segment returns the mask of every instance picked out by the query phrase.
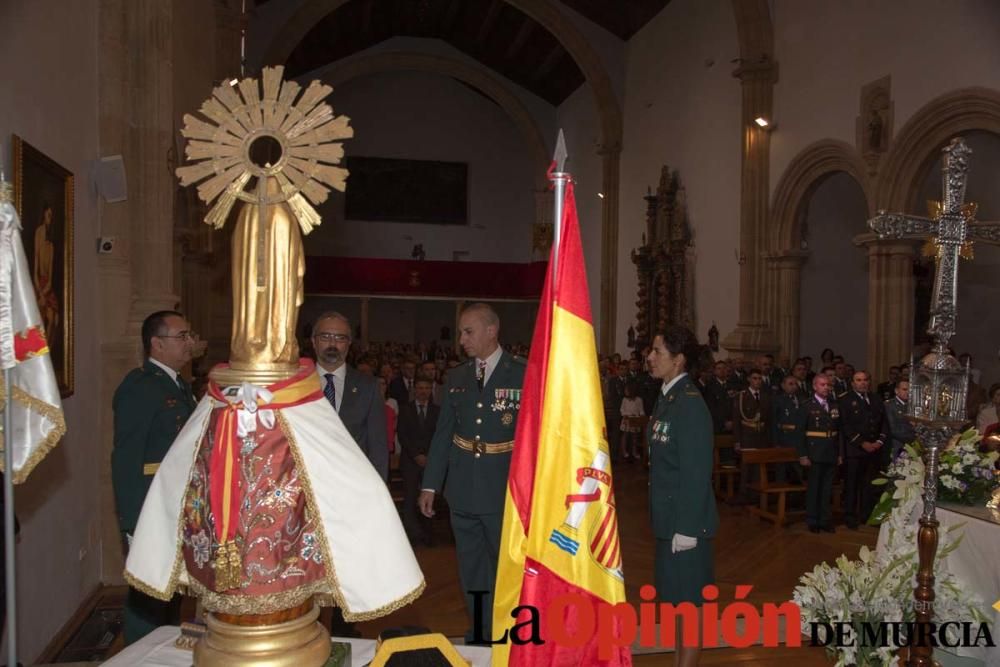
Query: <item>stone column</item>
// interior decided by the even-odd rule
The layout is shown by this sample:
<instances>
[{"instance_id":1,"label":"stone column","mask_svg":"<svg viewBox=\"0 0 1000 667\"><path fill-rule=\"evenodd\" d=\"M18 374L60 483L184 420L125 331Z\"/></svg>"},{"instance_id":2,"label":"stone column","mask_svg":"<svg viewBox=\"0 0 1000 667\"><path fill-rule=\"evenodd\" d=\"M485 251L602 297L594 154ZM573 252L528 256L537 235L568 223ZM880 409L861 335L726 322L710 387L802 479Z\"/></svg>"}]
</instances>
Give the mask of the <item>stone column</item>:
<instances>
[{"instance_id":1,"label":"stone column","mask_svg":"<svg viewBox=\"0 0 1000 667\"><path fill-rule=\"evenodd\" d=\"M100 0L98 38L100 44L99 139L101 154L123 154L129 182L129 202L116 204L98 203L102 229L122 240L115 252L99 259L102 324L102 375L100 379L101 404L102 464L98 482L101 496L103 581L116 584L122 580L122 553L110 475L110 458L113 442L113 416L111 408L113 394L124 375L142 361L140 334L142 319L155 310L174 307L178 299L174 292L173 269L173 191L168 159L172 130L172 47L173 3L156 0Z\"/></svg>"},{"instance_id":2,"label":"stone column","mask_svg":"<svg viewBox=\"0 0 1000 667\"><path fill-rule=\"evenodd\" d=\"M801 268L809 253L801 250L788 250L765 255L766 270L766 320L774 328L779 360L787 359L789 369L799 355L800 317L800 282Z\"/></svg>"},{"instance_id":3,"label":"stone column","mask_svg":"<svg viewBox=\"0 0 1000 667\"><path fill-rule=\"evenodd\" d=\"M917 245L916 241L898 240L878 240L874 234L868 233L853 238L856 246L868 248L869 261L868 343L867 350L868 371L876 378L886 377L890 366L909 361L912 353L915 293L913 266Z\"/></svg>"},{"instance_id":4,"label":"stone column","mask_svg":"<svg viewBox=\"0 0 1000 667\"><path fill-rule=\"evenodd\" d=\"M756 124L754 119L761 116L772 120L773 86L777 79L777 65L765 56L760 62L745 62L733 73L742 82L742 101L741 124L743 134L740 223L740 273L739 316L736 329L723 340L722 345L735 357L749 357L763 351L773 352L776 348L775 335L764 318L764 267L763 254L766 248L766 230L768 215L769 181L769 155L770 133Z\"/></svg>"},{"instance_id":5,"label":"stone column","mask_svg":"<svg viewBox=\"0 0 1000 667\"><path fill-rule=\"evenodd\" d=\"M621 145L617 145L601 147L599 153L602 157L603 178L602 221L602 248L600 302L600 319L598 341L600 354L610 354L616 351L617 291L619 188Z\"/></svg>"}]
</instances>

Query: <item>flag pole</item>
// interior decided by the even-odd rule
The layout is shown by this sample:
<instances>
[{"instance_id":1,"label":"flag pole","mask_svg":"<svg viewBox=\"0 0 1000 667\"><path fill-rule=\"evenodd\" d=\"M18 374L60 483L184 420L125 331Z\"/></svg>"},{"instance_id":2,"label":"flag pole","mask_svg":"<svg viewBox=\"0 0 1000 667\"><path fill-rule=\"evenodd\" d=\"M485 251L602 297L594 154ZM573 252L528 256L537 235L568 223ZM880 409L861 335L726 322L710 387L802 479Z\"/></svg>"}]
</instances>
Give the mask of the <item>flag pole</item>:
<instances>
[{"instance_id":1,"label":"flag pole","mask_svg":"<svg viewBox=\"0 0 1000 667\"><path fill-rule=\"evenodd\" d=\"M3 487L4 507L4 544L6 601L6 618L8 637L7 665L13 666L18 664L17 657L17 633L15 581L14 538L13 456L13 433L11 409L12 403L11 370L3 369L5 396L3 416L3 435L4 463Z\"/></svg>"},{"instance_id":2,"label":"flag pole","mask_svg":"<svg viewBox=\"0 0 1000 667\"><path fill-rule=\"evenodd\" d=\"M551 266L553 281L556 275L562 231L562 221L566 183L571 176L564 171L567 153L563 131L560 128L553 160L554 168L549 177L553 183L554 189L553 247Z\"/></svg>"}]
</instances>

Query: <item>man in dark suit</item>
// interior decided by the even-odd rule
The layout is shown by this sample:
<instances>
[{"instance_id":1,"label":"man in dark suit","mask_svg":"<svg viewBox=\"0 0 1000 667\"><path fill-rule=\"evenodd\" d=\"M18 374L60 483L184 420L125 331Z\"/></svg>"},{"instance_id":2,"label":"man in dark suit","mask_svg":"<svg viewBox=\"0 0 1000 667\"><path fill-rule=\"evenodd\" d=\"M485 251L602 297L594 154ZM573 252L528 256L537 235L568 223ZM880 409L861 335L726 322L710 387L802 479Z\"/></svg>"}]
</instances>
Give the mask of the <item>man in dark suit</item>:
<instances>
[{"instance_id":1,"label":"man in dark suit","mask_svg":"<svg viewBox=\"0 0 1000 667\"><path fill-rule=\"evenodd\" d=\"M411 541L430 546L432 539L431 520L418 512L417 500L421 489L423 473L441 408L431 402L432 380L424 376L418 376L415 381L415 400L402 406L400 410L397 428L397 435L401 447L400 466L404 487L403 522Z\"/></svg>"},{"instance_id":2,"label":"man in dark suit","mask_svg":"<svg viewBox=\"0 0 1000 667\"><path fill-rule=\"evenodd\" d=\"M897 383L900 377L900 368L897 366L890 366L888 381L879 384L877 390L879 397L884 403L891 401L894 396L894 391Z\"/></svg>"},{"instance_id":3,"label":"man in dark suit","mask_svg":"<svg viewBox=\"0 0 1000 667\"><path fill-rule=\"evenodd\" d=\"M803 397L799 389L799 381L795 376L789 375L784 378L781 392L775 396L772 402L771 417L771 442L777 447L792 447L798 449L804 433L801 423L801 413L810 396ZM791 477L797 481L803 477L801 467L794 464L783 465L779 463L776 467L776 481L780 483L786 481L791 469Z\"/></svg>"},{"instance_id":4,"label":"man in dark suit","mask_svg":"<svg viewBox=\"0 0 1000 667\"><path fill-rule=\"evenodd\" d=\"M460 342L470 360L448 372L446 394L432 441L418 503L423 516L432 517L435 495L444 489L449 506L462 588L471 620L475 618L475 599L470 591L487 591L482 599L483 625L466 633L466 643L482 643L492 638L492 608L507 483L526 362L507 353L498 345L499 319L494 310L486 304L473 304L464 310L460 318Z\"/></svg>"},{"instance_id":5,"label":"man in dark suit","mask_svg":"<svg viewBox=\"0 0 1000 667\"><path fill-rule=\"evenodd\" d=\"M345 364L346 356L351 344L351 328L349 320L341 314L330 311L319 316L314 325L312 333L312 341L317 357L316 369L326 397L340 416L346 428L383 479L388 479L388 455L385 406L373 377L363 374Z\"/></svg>"},{"instance_id":6,"label":"man in dark suit","mask_svg":"<svg viewBox=\"0 0 1000 667\"><path fill-rule=\"evenodd\" d=\"M804 361L800 360L794 364L790 375L793 379L795 383L794 391L802 403L808 400L811 395L811 378L808 377L807 365ZM788 377L782 379L781 389L783 394L788 392L784 385Z\"/></svg>"},{"instance_id":7,"label":"man in dark suit","mask_svg":"<svg viewBox=\"0 0 1000 667\"><path fill-rule=\"evenodd\" d=\"M888 439L882 430L884 421L883 404L876 395L869 392L869 376L864 370L855 372L852 378L852 388L838 399L841 408L843 437L846 462L844 501L845 522L848 528L857 529L859 521L866 521L875 505L876 498L871 483L878 473L883 454L881 450Z\"/></svg>"},{"instance_id":8,"label":"man in dark suit","mask_svg":"<svg viewBox=\"0 0 1000 667\"><path fill-rule=\"evenodd\" d=\"M717 361L713 368L714 377L709 381L704 395L707 406L712 417L714 432L718 434L731 432L732 426L732 402L735 392L731 395L727 385L728 367L725 361Z\"/></svg>"},{"instance_id":9,"label":"man in dark suit","mask_svg":"<svg viewBox=\"0 0 1000 667\"><path fill-rule=\"evenodd\" d=\"M894 460L903 449L905 445L916 441L916 436L913 425L906 417L909 394L909 380L904 378L896 383L894 397L884 404L885 422L883 429L889 438L891 445L888 457L883 457L883 466Z\"/></svg>"},{"instance_id":10,"label":"man in dark suit","mask_svg":"<svg viewBox=\"0 0 1000 667\"><path fill-rule=\"evenodd\" d=\"M752 368L748 375L748 388L740 392L733 401L732 414L732 425L734 440L734 450L738 453L745 449L756 449L769 447L769 425L771 405L769 393L763 387L763 375L760 369ZM746 503L752 500L747 485L758 482L758 466L745 466L741 467L740 482L740 499Z\"/></svg>"},{"instance_id":11,"label":"man in dark suit","mask_svg":"<svg viewBox=\"0 0 1000 667\"><path fill-rule=\"evenodd\" d=\"M774 361L774 356L770 354L759 355L757 362L757 368L761 371L764 391L769 394L777 393L780 389L782 380L785 374L782 370L776 367Z\"/></svg>"},{"instance_id":12,"label":"man in dark suit","mask_svg":"<svg viewBox=\"0 0 1000 667\"><path fill-rule=\"evenodd\" d=\"M115 392L113 400L114 424L114 444L112 454L112 480L123 547L127 553L147 493L154 475L177 435L195 408L195 401L189 386L178 373L192 359L193 341L189 325L182 315L174 311L159 311L148 316L142 324L141 336L145 357L143 366L129 372ZM179 619L179 597L169 603L160 601L130 587L124 610L124 636L126 644L131 644L161 625L176 624Z\"/></svg>"},{"instance_id":13,"label":"man in dark suit","mask_svg":"<svg viewBox=\"0 0 1000 667\"><path fill-rule=\"evenodd\" d=\"M411 359L405 359L400 368L401 374L392 380L388 388L389 397L395 398L399 406L401 406L413 400L414 396L414 386L416 367L416 363Z\"/></svg>"}]
</instances>

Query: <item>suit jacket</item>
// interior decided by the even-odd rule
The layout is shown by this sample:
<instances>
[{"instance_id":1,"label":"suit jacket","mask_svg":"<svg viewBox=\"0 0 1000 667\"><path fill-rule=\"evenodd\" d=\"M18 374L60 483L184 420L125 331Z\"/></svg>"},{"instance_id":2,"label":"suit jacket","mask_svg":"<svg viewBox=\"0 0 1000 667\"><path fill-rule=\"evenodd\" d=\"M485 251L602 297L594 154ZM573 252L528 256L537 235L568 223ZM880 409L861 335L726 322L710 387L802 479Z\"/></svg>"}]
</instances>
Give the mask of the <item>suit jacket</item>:
<instances>
[{"instance_id":1,"label":"suit jacket","mask_svg":"<svg viewBox=\"0 0 1000 667\"><path fill-rule=\"evenodd\" d=\"M862 399L857 392L851 390L838 399L842 410L842 425L845 456L849 458L855 458L873 455L865 451L862 447L862 442L882 441L884 446L889 441L883 430L883 404L875 394L867 393L868 402Z\"/></svg>"},{"instance_id":2,"label":"suit jacket","mask_svg":"<svg viewBox=\"0 0 1000 667\"><path fill-rule=\"evenodd\" d=\"M708 382L705 395L705 402L710 412L715 433L721 433L725 431L724 422L731 420L732 408L732 400L726 386L713 376Z\"/></svg>"},{"instance_id":3,"label":"suit jacket","mask_svg":"<svg viewBox=\"0 0 1000 667\"><path fill-rule=\"evenodd\" d=\"M118 515L120 532L132 533L157 467L162 461L177 435L195 408L195 400L186 384L184 390L161 368L147 359L142 367L130 371L118 387L113 398L114 426L114 442L112 454L112 480Z\"/></svg>"},{"instance_id":4,"label":"suit jacket","mask_svg":"<svg viewBox=\"0 0 1000 667\"><path fill-rule=\"evenodd\" d=\"M719 521L712 484L712 473L714 450L711 416L699 390L690 376L684 376L673 385L666 395L660 394L647 428L650 464L650 509L653 532L658 539L671 539L675 533L700 539L714 537Z\"/></svg>"},{"instance_id":5,"label":"suit jacket","mask_svg":"<svg viewBox=\"0 0 1000 667\"><path fill-rule=\"evenodd\" d=\"M379 394L375 379L348 366L346 370L343 393L339 414L344 424L356 442L383 479L388 479L387 420L385 414L385 403Z\"/></svg>"},{"instance_id":6,"label":"suit jacket","mask_svg":"<svg viewBox=\"0 0 1000 667\"><path fill-rule=\"evenodd\" d=\"M402 376L398 376L391 381L387 388L387 395L392 398L396 399L398 405L402 406L411 400L409 391L406 386L404 378Z\"/></svg>"},{"instance_id":7,"label":"suit jacket","mask_svg":"<svg viewBox=\"0 0 1000 667\"><path fill-rule=\"evenodd\" d=\"M420 420L415 401L403 405L400 409L397 427L397 435L401 447L400 460L400 467L420 467L416 462L416 456L429 454L431 441L433 437L440 412L440 407L430 402L427 407L425 419Z\"/></svg>"},{"instance_id":8,"label":"suit jacket","mask_svg":"<svg viewBox=\"0 0 1000 667\"><path fill-rule=\"evenodd\" d=\"M470 514L485 515L503 513L511 452L476 454L453 443L456 436L466 441L494 444L513 442L521 400L512 396L512 390L516 390L518 397L523 385L525 361L504 351L484 388L479 390L473 359L447 372L447 390L438 419L421 487L439 492L443 489L451 510Z\"/></svg>"},{"instance_id":9,"label":"suit jacket","mask_svg":"<svg viewBox=\"0 0 1000 667\"><path fill-rule=\"evenodd\" d=\"M782 392L773 398L771 412L771 442L778 447L794 447L798 450L804 435L802 420L802 412L807 401L803 400L798 392L789 395Z\"/></svg>"},{"instance_id":10,"label":"suit jacket","mask_svg":"<svg viewBox=\"0 0 1000 667\"><path fill-rule=\"evenodd\" d=\"M762 387L758 393L759 399L754 399L750 389L741 391L733 401L732 417L733 425L734 442L739 443L742 448L759 448L768 446L770 435L771 401L772 397L766 388Z\"/></svg>"},{"instance_id":11,"label":"suit jacket","mask_svg":"<svg viewBox=\"0 0 1000 667\"><path fill-rule=\"evenodd\" d=\"M891 458L895 458L905 445L916 440L916 435L912 423L906 419L906 405L901 402L894 396L890 401L884 403L885 422L883 428L891 441Z\"/></svg>"}]
</instances>

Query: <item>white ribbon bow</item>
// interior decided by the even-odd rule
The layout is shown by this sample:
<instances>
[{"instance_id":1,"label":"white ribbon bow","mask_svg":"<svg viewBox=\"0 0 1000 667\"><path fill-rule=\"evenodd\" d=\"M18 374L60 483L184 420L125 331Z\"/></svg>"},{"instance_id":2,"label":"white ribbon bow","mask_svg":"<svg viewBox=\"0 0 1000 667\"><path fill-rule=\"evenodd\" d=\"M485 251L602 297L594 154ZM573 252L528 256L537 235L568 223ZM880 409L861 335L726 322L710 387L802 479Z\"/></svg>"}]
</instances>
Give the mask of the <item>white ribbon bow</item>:
<instances>
[{"instance_id":1,"label":"white ribbon bow","mask_svg":"<svg viewBox=\"0 0 1000 667\"><path fill-rule=\"evenodd\" d=\"M270 429L274 427L275 419L273 410L259 409L258 402L266 404L273 400L273 394L263 387L244 382L236 394L236 404L242 404L242 408L237 410L238 428L237 435L241 438L246 437L248 433L256 432L258 418L265 428Z\"/></svg>"}]
</instances>

